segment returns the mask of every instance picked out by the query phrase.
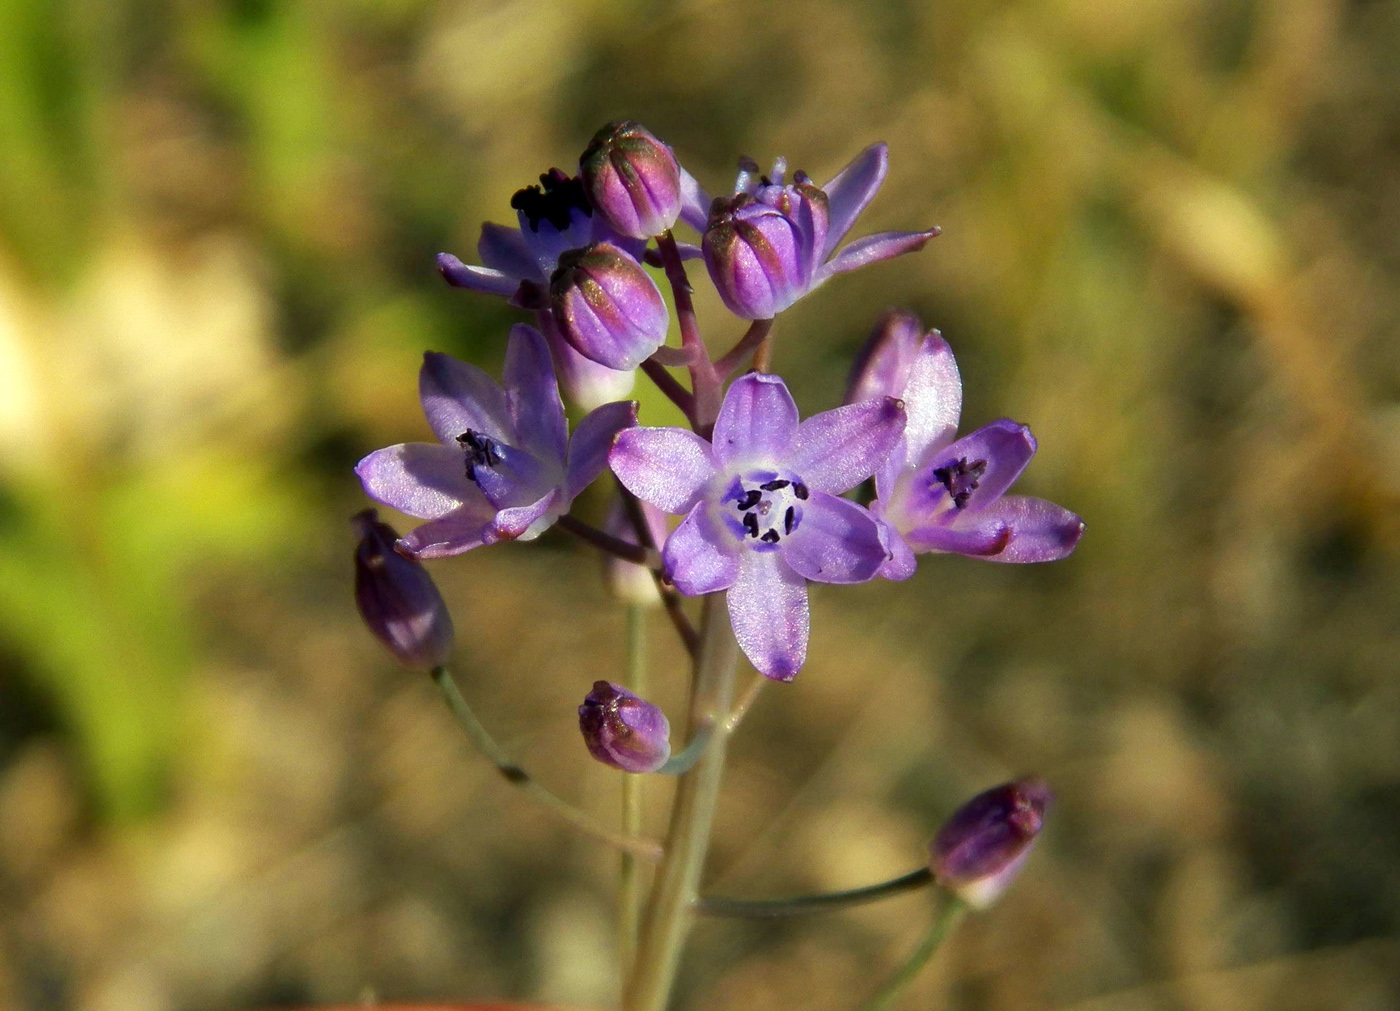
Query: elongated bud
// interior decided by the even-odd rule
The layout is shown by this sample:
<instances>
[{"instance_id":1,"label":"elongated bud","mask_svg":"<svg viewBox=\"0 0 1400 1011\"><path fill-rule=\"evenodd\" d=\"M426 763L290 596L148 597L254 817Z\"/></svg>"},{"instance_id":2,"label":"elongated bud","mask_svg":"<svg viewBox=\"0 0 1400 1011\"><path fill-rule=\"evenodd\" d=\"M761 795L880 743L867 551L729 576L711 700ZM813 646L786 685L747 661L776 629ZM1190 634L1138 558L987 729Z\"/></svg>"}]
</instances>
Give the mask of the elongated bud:
<instances>
[{"instance_id":1,"label":"elongated bud","mask_svg":"<svg viewBox=\"0 0 1400 1011\"><path fill-rule=\"evenodd\" d=\"M669 723L660 709L618 685L597 680L578 711L581 731L590 753L599 761L626 772L637 773L652 772L661 767L670 756Z\"/></svg>"},{"instance_id":2,"label":"elongated bud","mask_svg":"<svg viewBox=\"0 0 1400 1011\"><path fill-rule=\"evenodd\" d=\"M917 316L903 310L890 310L882 315L854 362L845 400L849 405L879 396L903 397L911 371L925 333L923 325Z\"/></svg>"},{"instance_id":3,"label":"elongated bud","mask_svg":"<svg viewBox=\"0 0 1400 1011\"><path fill-rule=\"evenodd\" d=\"M680 169L670 149L636 122L623 121L608 124L597 133L580 159L582 179L595 209L601 212L611 227L621 235L641 239L661 234L673 226L683 208Z\"/></svg>"},{"instance_id":4,"label":"elongated bud","mask_svg":"<svg viewBox=\"0 0 1400 1011\"><path fill-rule=\"evenodd\" d=\"M602 553L605 577L609 589L615 597L628 604L652 607L661 604L661 598L650 570L640 565L623 560L610 553ZM615 500L610 508L603 526L604 531L630 544L639 544L635 526L627 510L620 498ZM647 502L639 502L652 539L652 546L659 549L665 541L668 531L664 513Z\"/></svg>"},{"instance_id":5,"label":"elongated bud","mask_svg":"<svg viewBox=\"0 0 1400 1011\"><path fill-rule=\"evenodd\" d=\"M433 580L419 562L395 552L394 544L399 537L393 528L379 521L375 510L369 509L355 515L353 522L361 538L355 553L355 597L358 610L367 627L400 663L411 669L428 670L446 663L453 647L454 633L451 618Z\"/></svg>"},{"instance_id":6,"label":"elongated bud","mask_svg":"<svg viewBox=\"0 0 1400 1011\"><path fill-rule=\"evenodd\" d=\"M584 357L615 370L632 371L665 342L669 321L666 305L657 286L640 264L623 250L605 241L563 253L550 281L550 305L557 324L564 338Z\"/></svg>"},{"instance_id":7,"label":"elongated bud","mask_svg":"<svg viewBox=\"0 0 1400 1011\"><path fill-rule=\"evenodd\" d=\"M1028 856L1033 843L1043 825L1044 814L1053 797L1050 787L1040 778L1028 778L994 787L974 797L959 808L938 833L930 847L931 865L936 881L974 908L984 908L992 904L1007 888Z\"/></svg>"}]
</instances>

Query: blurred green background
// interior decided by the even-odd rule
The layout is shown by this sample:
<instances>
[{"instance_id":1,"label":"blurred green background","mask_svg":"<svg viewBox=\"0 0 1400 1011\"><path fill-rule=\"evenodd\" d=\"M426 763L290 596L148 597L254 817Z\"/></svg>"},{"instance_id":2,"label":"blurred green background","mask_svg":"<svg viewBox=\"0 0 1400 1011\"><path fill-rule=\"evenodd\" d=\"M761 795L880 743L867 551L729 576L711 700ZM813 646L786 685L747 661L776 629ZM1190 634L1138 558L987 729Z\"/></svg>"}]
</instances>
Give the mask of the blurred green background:
<instances>
[{"instance_id":1,"label":"blurred green background","mask_svg":"<svg viewBox=\"0 0 1400 1011\"><path fill-rule=\"evenodd\" d=\"M1377 1009L1400 1006L1400 354L1400 6L1378 0L1059 0L991 3L441 2L414 0L0 0L0 1008L171 1011L397 998L506 996L601 1008L614 998L613 855L567 835L468 755L429 683L394 669L353 617L347 516L364 503L349 468L370 448L424 437L414 375L424 348L448 350L497 371L512 310L439 282L431 255L472 252L480 220L509 221L509 194L552 165L570 166L597 125L627 115L648 124L713 192L724 191L739 153L829 176L867 142L890 142L891 176L857 230L942 225L925 252L837 279L778 321L776 360L806 414L837 403L850 357L884 306L912 307L945 332L962 364L969 426L1006 414L1031 424L1042 446L1021 487L1081 512L1089 531L1071 560L1037 569L932 557L909 584L816 589L812 658L795 685L768 688L737 741L708 878L715 889L762 895L853 886L910 869L942 817L967 795L1020 772L1044 773L1060 793L1046 836L1015 891L958 936L906 1005L966 1009ZM617 778L584 760L572 710L594 678L618 676L622 614L602 593L595 560L557 534L434 564L457 619L462 685L503 740L559 792L614 818ZM694 935L679 995L684 1008L851 1008L923 928L929 897L918 894L845 915L767 926L706 922ZM682 660L658 617L651 634L657 699L677 712L684 694ZM742 329L704 295L701 322L718 348ZM660 832L667 784L651 784L650 817Z\"/></svg>"}]
</instances>

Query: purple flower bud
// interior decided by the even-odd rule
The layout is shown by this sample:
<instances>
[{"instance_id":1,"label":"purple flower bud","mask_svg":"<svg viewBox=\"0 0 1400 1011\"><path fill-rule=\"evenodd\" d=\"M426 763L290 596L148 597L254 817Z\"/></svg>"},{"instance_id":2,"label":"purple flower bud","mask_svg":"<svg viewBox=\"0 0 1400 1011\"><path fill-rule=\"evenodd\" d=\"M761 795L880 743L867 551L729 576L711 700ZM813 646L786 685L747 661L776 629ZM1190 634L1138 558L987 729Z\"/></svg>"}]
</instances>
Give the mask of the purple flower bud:
<instances>
[{"instance_id":1,"label":"purple flower bud","mask_svg":"<svg viewBox=\"0 0 1400 1011\"><path fill-rule=\"evenodd\" d=\"M653 772L664 764L670 756L669 723L660 709L618 685L599 680L578 709L581 732L589 751L597 760L626 772L639 773Z\"/></svg>"},{"instance_id":2,"label":"purple flower bud","mask_svg":"<svg viewBox=\"0 0 1400 1011\"><path fill-rule=\"evenodd\" d=\"M670 149L637 123L624 121L609 124L598 132L579 160L583 182L594 206L620 235L641 239L661 234L672 227L681 213L683 200L680 169Z\"/></svg>"},{"instance_id":3,"label":"purple flower bud","mask_svg":"<svg viewBox=\"0 0 1400 1011\"><path fill-rule=\"evenodd\" d=\"M665 303L654 281L634 258L612 243L602 242L563 253L550 281L550 302L557 325L565 339L586 358L616 370L633 370L665 342L669 321Z\"/></svg>"},{"instance_id":4,"label":"purple flower bud","mask_svg":"<svg viewBox=\"0 0 1400 1011\"><path fill-rule=\"evenodd\" d=\"M931 867L936 880L973 908L984 908L992 904L1007 888L1027 857L1034 841L1043 826L1044 814L1053 797L1050 787L1040 778L1028 778L995 787L976 796L961 806L943 827L930 845Z\"/></svg>"},{"instance_id":5,"label":"purple flower bud","mask_svg":"<svg viewBox=\"0 0 1400 1011\"><path fill-rule=\"evenodd\" d=\"M845 402L854 403L880 396L904 397L911 371L926 332L918 317L903 310L890 310L882 315L854 362Z\"/></svg>"},{"instance_id":6,"label":"purple flower bud","mask_svg":"<svg viewBox=\"0 0 1400 1011\"><path fill-rule=\"evenodd\" d=\"M400 554L393 548L398 536L392 527L379 521L375 510L369 509L355 515L353 522L361 536L355 555L355 598L358 609L366 625L400 663L411 669L429 670L446 662L453 648L454 634L451 618L431 577L418 561Z\"/></svg>"},{"instance_id":7,"label":"purple flower bud","mask_svg":"<svg viewBox=\"0 0 1400 1011\"><path fill-rule=\"evenodd\" d=\"M727 309L744 319L768 319L788 307L815 285L827 231L828 203L826 194L808 181L789 186L767 185L754 194L741 192L732 198L717 198L711 206L710 219L701 243L708 271Z\"/></svg>"}]
</instances>

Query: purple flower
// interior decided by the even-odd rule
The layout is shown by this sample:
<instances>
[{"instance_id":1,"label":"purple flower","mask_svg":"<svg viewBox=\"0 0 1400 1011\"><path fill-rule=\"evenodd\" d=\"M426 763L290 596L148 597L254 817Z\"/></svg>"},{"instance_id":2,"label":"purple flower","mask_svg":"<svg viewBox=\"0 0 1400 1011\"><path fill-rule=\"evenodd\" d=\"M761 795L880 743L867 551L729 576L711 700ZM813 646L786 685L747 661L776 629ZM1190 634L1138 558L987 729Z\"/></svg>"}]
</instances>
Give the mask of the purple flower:
<instances>
[{"instance_id":1,"label":"purple flower","mask_svg":"<svg viewBox=\"0 0 1400 1011\"><path fill-rule=\"evenodd\" d=\"M589 752L599 761L626 772L647 773L656 771L670 758L669 724L663 712L656 706L616 684L599 680L578 709L580 728Z\"/></svg>"},{"instance_id":2,"label":"purple flower","mask_svg":"<svg viewBox=\"0 0 1400 1011\"><path fill-rule=\"evenodd\" d=\"M425 522L401 539L399 546L419 558L445 557L502 540L533 539L567 511L574 498L605 469L608 450L617 432L636 423L635 402L605 404L583 418L571 440L548 349L540 333L528 325L516 325L511 332L506 354L504 389L479 369L443 354L427 352L420 374L420 396L427 421L440 442L400 444L370 453L355 468L369 497Z\"/></svg>"},{"instance_id":3,"label":"purple flower","mask_svg":"<svg viewBox=\"0 0 1400 1011\"><path fill-rule=\"evenodd\" d=\"M726 393L710 442L680 428L633 428L618 435L608 462L629 491L667 512L686 516L662 548L668 574L682 594L695 595L725 590L731 622L739 645L758 671L775 680L791 681L804 662L809 628L807 580L847 584L871 579L888 557L879 526L863 507L836 496L867 479L898 440L904 425L904 408L895 398L877 398L817 415L799 424L796 406L781 378L755 373L737 379Z\"/></svg>"},{"instance_id":4,"label":"purple flower","mask_svg":"<svg viewBox=\"0 0 1400 1011\"><path fill-rule=\"evenodd\" d=\"M886 175L888 158L885 144L875 144L863 151L823 187L814 186L805 172L795 172L792 184L785 184L786 161L779 157L769 175L761 177L754 162L742 160L733 198L715 199L701 245L709 273L726 307L743 319L769 319L834 275L921 248L938 230L881 233L856 240L837 252L837 246L878 191Z\"/></svg>"},{"instance_id":5,"label":"purple flower","mask_svg":"<svg viewBox=\"0 0 1400 1011\"><path fill-rule=\"evenodd\" d=\"M962 805L941 829L930 846L930 865L936 880L974 908L985 908L994 902L1010 884L1029 855L1032 845L1043 826L1045 813L1054 796L1049 786L1040 778L1029 778L994 787L974 797Z\"/></svg>"},{"instance_id":6,"label":"purple flower","mask_svg":"<svg viewBox=\"0 0 1400 1011\"><path fill-rule=\"evenodd\" d=\"M361 538L356 548L354 593L357 607L367 627L400 663L411 669L428 670L446 663L453 648L454 632L450 615L432 578L418 561L398 554L393 548L398 535L392 527L379 521L375 510L367 509L356 515L353 521Z\"/></svg>"},{"instance_id":7,"label":"purple flower","mask_svg":"<svg viewBox=\"0 0 1400 1011\"><path fill-rule=\"evenodd\" d=\"M851 396L867 397L877 392L903 399L909 419L903 436L876 473L876 499L869 508L882 522L892 556L879 573L888 579L906 579L915 571L915 555L930 552L951 552L1008 563L1044 562L1063 558L1073 550L1084 530L1082 519L1047 500L1004 494L1028 464L1038 445L1026 426L1008 419L997 420L959 439L956 432L961 408L961 381L952 351L936 330L921 336L917 319L905 316L877 329L851 384Z\"/></svg>"}]
</instances>

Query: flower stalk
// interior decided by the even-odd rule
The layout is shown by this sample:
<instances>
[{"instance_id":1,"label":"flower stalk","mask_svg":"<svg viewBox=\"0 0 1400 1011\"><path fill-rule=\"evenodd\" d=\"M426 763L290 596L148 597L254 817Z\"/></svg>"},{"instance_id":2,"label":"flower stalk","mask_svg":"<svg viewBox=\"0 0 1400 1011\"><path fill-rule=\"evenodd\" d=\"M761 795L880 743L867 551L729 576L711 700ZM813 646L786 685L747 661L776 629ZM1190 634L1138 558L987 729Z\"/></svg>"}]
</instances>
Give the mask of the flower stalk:
<instances>
[{"instance_id":1,"label":"flower stalk","mask_svg":"<svg viewBox=\"0 0 1400 1011\"><path fill-rule=\"evenodd\" d=\"M710 359L700 334L692 297L692 291L676 241L669 230L657 238L657 245L665 273L672 290L682 341L682 348L690 354L689 365L695 404L693 421L701 436L707 436L718 414L721 396L720 376Z\"/></svg>"},{"instance_id":2,"label":"flower stalk","mask_svg":"<svg viewBox=\"0 0 1400 1011\"><path fill-rule=\"evenodd\" d=\"M633 853L625 850L621 856L619 884L619 945L621 974L625 977L634 962L644 894L641 863ZM647 690L646 645L646 613L641 604L628 604L626 611L626 682L628 689L643 697ZM628 839L641 839L643 825L643 778L630 775L622 777L622 831Z\"/></svg>"},{"instance_id":3,"label":"flower stalk","mask_svg":"<svg viewBox=\"0 0 1400 1011\"><path fill-rule=\"evenodd\" d=\"M858 1011L887 1011L929 962L968 908L962 901L950 895L943 904L916 948L876 992L861 1005Z\"/></svg>"},{"instance_id":4,"label":"flower stalk","mask_svg":"<svg viewBox=\"0 0 1400 1011\"><path fill-rule=\"evenodd\" d=\"M768 900L748 900L716 896L700 898L697 902L697 912L703 915L749 919L772 918L827 912L869 903L925 887L933 883L934 877L930 868L922 867L912 872L881 883L845 891Z\"/></svg>"}]
</instances>

